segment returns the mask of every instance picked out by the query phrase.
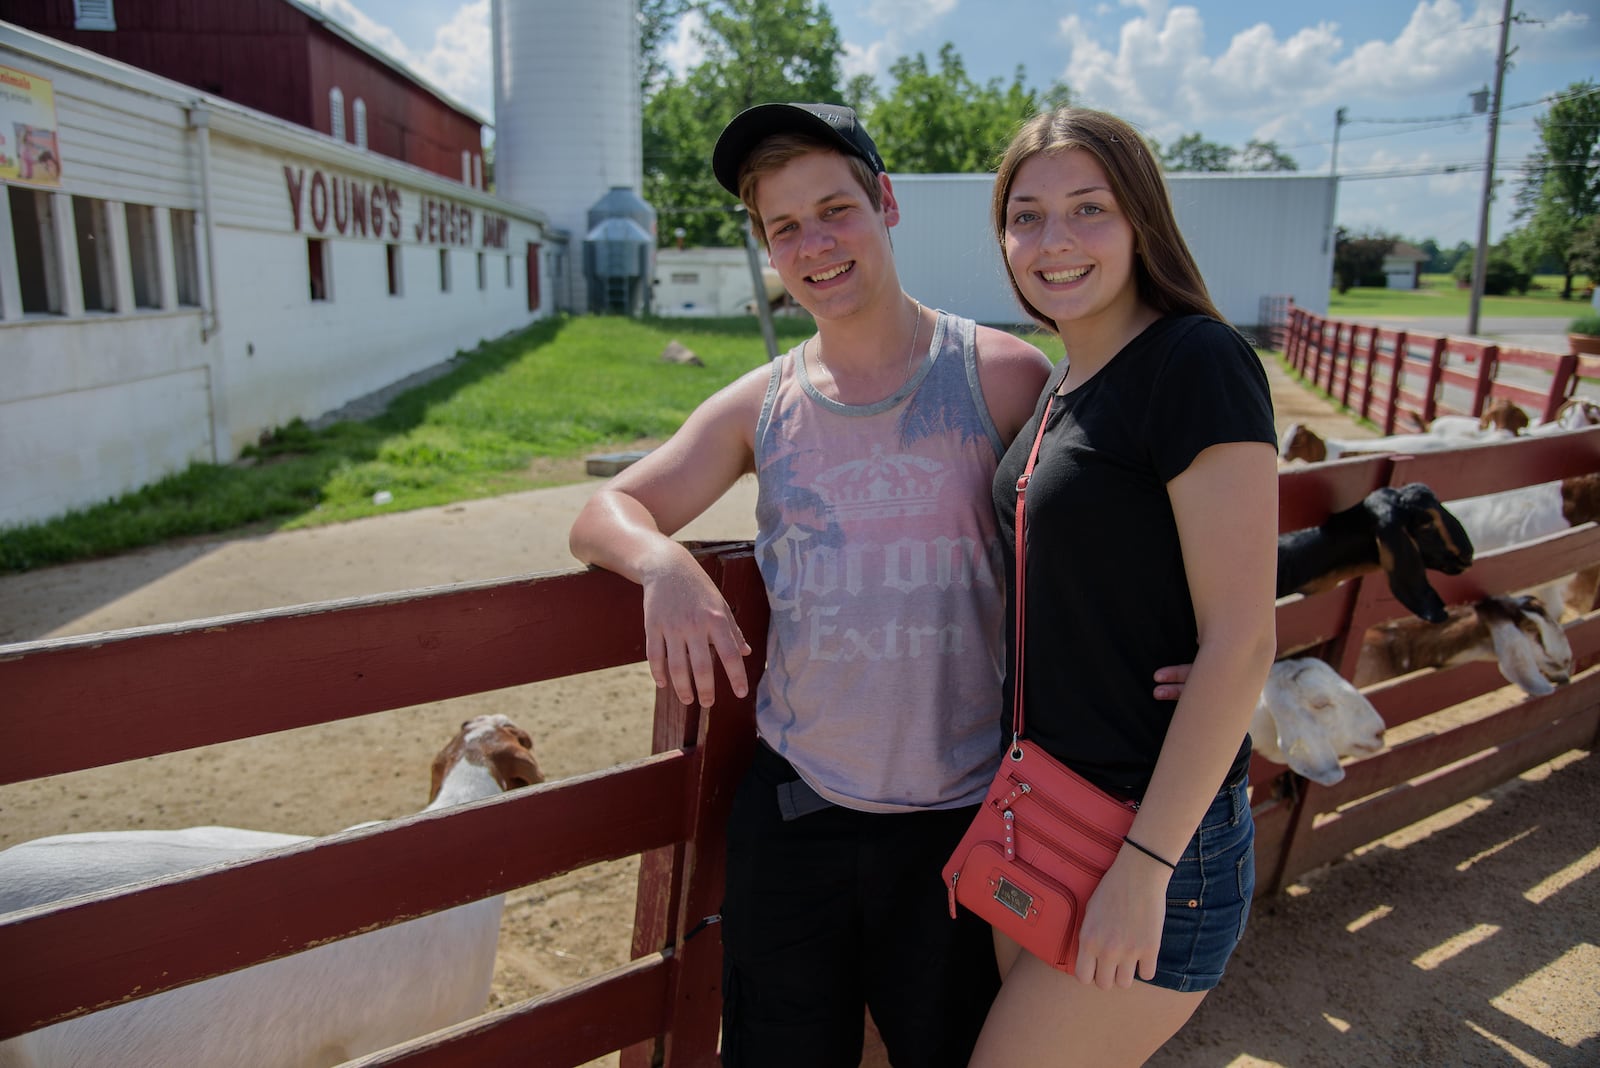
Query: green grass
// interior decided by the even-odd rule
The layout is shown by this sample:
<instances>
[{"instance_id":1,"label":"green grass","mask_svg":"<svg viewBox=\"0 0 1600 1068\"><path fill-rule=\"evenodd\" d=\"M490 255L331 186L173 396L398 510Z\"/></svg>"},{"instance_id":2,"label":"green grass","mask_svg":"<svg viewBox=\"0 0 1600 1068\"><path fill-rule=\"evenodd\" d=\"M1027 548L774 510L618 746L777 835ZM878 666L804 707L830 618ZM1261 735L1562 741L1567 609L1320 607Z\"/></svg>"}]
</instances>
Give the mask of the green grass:
<instances>
[{"instance_id":1,"label":"green grass","mask_svg":"<svg viewBox=\"0 0 1600 1068\"><path fill-rule=\"evenodd\" d=\"M295 528L506 493L552 482L538 473L540 459L563 460L637 441L665 439L709 394L766 360L758 323L752 318L717 320L636 320L602 317L552 319L460 355L450 373L398 396L383 415L366 422L343 422L317 432L298 421L279 429L233 464L197 464L144 488L43 523L0 529L0 571L16 571L115 553L180 537L233 531ZM809 318L778 320L779 348L787 348L812 332ZM658 357L673 338L697 353L705 367L667 364ZM394 501L376 506L371 497L384 489Z\"/></svg>"},{"instance_id":2,"label":"green grass","mask_svg":"<svg viewBox=\"0 0 1600 1068\"><path fill-rule=\"evenodd\" d=\"M1468 315L1471 291L1458 288L1448 275L1423 275L1421 288L1412 291L1357 287L1341 295L1335 290L1331 292L1329 316L1333 318L1442 317ZM1482 317L1547 317L1557 319L1571 319L1589 310L1589 304L1580 297L1586 280L1575 279L1574 300L1560 300L1562 278L1555 276L1536 276L1534 286L1526 296L1485 296L1479 306Z\"/></svg>"}]
</instances>

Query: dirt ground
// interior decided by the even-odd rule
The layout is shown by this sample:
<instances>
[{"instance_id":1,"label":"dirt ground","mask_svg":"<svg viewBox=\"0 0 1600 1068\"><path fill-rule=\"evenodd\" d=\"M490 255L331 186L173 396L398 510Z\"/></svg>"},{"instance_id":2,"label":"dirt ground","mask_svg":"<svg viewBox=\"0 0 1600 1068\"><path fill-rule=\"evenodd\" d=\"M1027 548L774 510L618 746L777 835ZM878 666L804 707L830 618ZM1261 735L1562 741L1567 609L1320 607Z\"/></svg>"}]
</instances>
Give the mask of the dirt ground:
<instances>
[{"instance_id":1,"label":"dirt ground","mask_svg":"<svg viewBox=\"0 0 1600 1068\"><path fill-rule=\"evenodd\" d=\"M1308 876L1284 894L1259 903L1227 977L1190 1024L1152 1063L1159 1066L1570 1065L1600 1062L1600 760L1576 752ZM0 789L0 847L42 835L78 830L218 824L313 835L416 810L425 802L429 760L463 718L483 712L504 712L532 732L544 772L553 779L604 767L648 752L652 685L640 666L427 705ZM344 597L575 566L564 547L569 520L597 481L291 533L192 542L0 579L0 643L14 643ZM637 864L626 859L577 872L507 895L493 1004L506 1004L601 973L627 959ZM1344 437L1362 433L1269 366L1280 419ZM750 537L753 487L744 482L683 535L697 538Z\"/></svg>"}]
</instances>

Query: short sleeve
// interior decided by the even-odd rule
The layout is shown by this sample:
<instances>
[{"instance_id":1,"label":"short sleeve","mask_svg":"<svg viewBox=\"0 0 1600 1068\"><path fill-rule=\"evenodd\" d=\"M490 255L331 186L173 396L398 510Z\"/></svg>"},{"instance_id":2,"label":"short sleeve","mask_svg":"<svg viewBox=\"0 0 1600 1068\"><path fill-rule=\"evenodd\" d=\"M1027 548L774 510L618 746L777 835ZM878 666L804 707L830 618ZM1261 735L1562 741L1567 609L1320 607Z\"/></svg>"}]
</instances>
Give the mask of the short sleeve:
<instances>
[{"instance_id":1,"label":"short sleeve","mask_svg":"<svg viewBox=\"0 0 1600 1068\"><path fill-rule=\"evenodd\" d=\"M1182 320L1152 385L1146 438L1151 444L1153 465L1164 482L1179 476L1204 449L1216 444L1235 442L1263 442L1277 447L1270 387L1259 356L1230 326L1207 317Z\"/></svg>"}]
</instances>

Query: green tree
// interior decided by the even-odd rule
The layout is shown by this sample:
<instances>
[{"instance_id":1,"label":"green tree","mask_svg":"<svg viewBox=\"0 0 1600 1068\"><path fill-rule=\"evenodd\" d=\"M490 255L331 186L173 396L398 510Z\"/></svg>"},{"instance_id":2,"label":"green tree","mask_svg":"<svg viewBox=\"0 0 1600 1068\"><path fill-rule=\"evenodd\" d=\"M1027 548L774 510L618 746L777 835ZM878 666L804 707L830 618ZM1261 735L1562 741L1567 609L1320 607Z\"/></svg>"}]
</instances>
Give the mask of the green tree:
<instances>
[{"instance_id":1,"label":"green tree","mask_svg":"<svg viewBox=\"0 0 1600 1068\"><path fill-rule=\"evenodd\" d=\"M671 240L675 228L682 227L690 244L735 245L742 243L738 206L710 175L710 154L720 129L738 112L754 104L775 101L829 101L841 99L839 61L843 51L838 31L821 0L701 0L692 7L703 15L704 24L696 36L706 58L680 78L668 77L646 98L643 111L643 152L645 196L661 217L660 240Z\"/></svg>"},{"instance_id":2,"label":"green tree","mask_svg":"<svg viewBox=\"0 0 1600 1068\"><path fill-rule=\"evenodd\" d=\"M1334 264L1335 285L1341 294L1356 286L1383 284L1382 263L1395 243L1395 237L1371 232L1352 236L1344 227L1336 229Z\"/></svg>"},{"instance_id":3,"label":"green tree","mask_svg":"<svg viewBox=\"0 0 1600 1068\"><path fill-rule=\"evenodd\" d=\"M1541 146L1525 160L1516 199L1515 219L1526 220L1523 259L1552 257L1561 264L1564 276L1563 299L1571 299L1576 271L1571 262L1571 241L1581 225L1600 211L1600 87L1591 81L1572 84L1537 122Z\"/></svg>"},{"instance_id":4,"label":"green tree","mask_svg":"<svg viewBox=\"0 0 1600 1068\"><path fill-rule=\"evenodd\" d=\"M1574 272L1585 275L1591 285L1600 284L1600 214L1591 217L1579 226L1573 236L1569 249L1569 265Z\"/></svg>"},{"instance_id":5,"label":"green tree","mask_svg":"<svg viewBox=\"0 0 1600 1068\"><path fill-rule=\"evenodd\" d=\"M642 94L646 97L658 86L666 82L668 73L661 49L676 29L679 21L689 6L689 0L638 0L636 18L639 26L640 82Z\"/></svg>"},{"instance_id":6,"label":"green tree","mask_svg":"<svg viewBox=\"0 0 1600 1068\"><path fill-rule=\"evenodd\" d=\"M980 85L972 80L953 44L946 42L939 51L937 69L931 69L924 53L898 58L890 69L895 87L864 118L888 165L896 171L914 173L981 173L989 170L1020 122L1040 109L1040 97L1026 85L1023 69L1017 69L1008 85L997 78Z\"/></svg>"},{"instance_id":7,"label":"green tree","mask_svg":"<svg viewBox=\"0 0 1600 1068\"><path fill-rule=\"evenodd\" d=\"M1161 162L1166 170L1172 172L1224 172L1231 169L1236 152L1233 148L1204 140L1199 131L1178 138L1161 152Z\"/></svg>"},{"instance_id":8,"label":"green tree","mask_svg":"<svg viewBox=\"0 0 1600 1068\"><path fill-rule=\"evenodd\" d=\"M1298 162L1282 151L1276 141L1263 141L1252 139L1247 142L1243 151L1238 154L1233 169L1250 172L1291 172L1298 171Z\"/></svg>"}]
</instances>

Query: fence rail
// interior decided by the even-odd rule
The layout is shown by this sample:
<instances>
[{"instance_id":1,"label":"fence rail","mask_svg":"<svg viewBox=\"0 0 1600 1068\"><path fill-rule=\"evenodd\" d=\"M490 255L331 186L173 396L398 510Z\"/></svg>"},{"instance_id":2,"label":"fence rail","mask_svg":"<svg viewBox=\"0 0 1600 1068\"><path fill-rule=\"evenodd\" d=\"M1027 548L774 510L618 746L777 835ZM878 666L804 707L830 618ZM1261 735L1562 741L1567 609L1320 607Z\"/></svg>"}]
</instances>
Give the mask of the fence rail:
<instances>
[{"instance_id":1,"label":"fence rail","mask_svg":"<svg viewBox=\"0 0 1600 1068\"><path fill-rule=\"evenodd\" d=\"M1381 426L1386 435L1421 428L1440 415L1480 415L1493 397L1505 398L1542 420L1552 419L1561 405L1574 396L1580 379L1600 379L1600 358L1571 353L1555 354L1414 331L1398 330L1325 318L1291 305L1282 310L1281 349L1294 369L1349 409ZM1505 367L1515 367L1538 386L1516 381L1499 374ZM1471 397L1464 407L1448 403L1446 389Z\"/></svg>"},{"instance_id":2,"label":"fence rail","mask_svg":"<svg viewBox=\"0 0 1600 1068\"><path fill-rule=\"evenodd\" d=\"M265 853L239 864L184 874L0 917L0 1037L526 885L609 858L641 854L631 960L600 976L361 1059L360 1065L525 1064L529 1048L555 1068L621 1050L626 1068L716 1064L721 936L714 925L690 936L700 918L718 911L723 865L723 822L753 742L753 702L719 690L714 717L681 705L666 691L656 698L652 753L618 767ZM588 571L470 584L0 648L0 782L15 782L642 660L639 589L605 572ZM1512 700L1491 714L1430 730L1348 765L1344 782L1323 788L1257 756L1251 765L1261 894L1275 893L1296 876L1570 749L1593 747L1600 719L1600 613L1591 605L1567 630L1580 668L1570 684L1547 697ZM1448 500L1600 469L1600 429L1425 455L1366 457L1304 467L1280 476L1280 529L1307 527L1381 486L1423 481ZM1366 626L1406 614L1378 574L1278 605L1280 652L1322 656L1349 675ZM1432 578L1447 602L1466 603L1600 563L1600 528L1590 524L1530 544L1483 555L1464 575ZM1502 688L1494 666L1480 664L1392 679L1366 691L1392 729ZM748 634L765 633L768 605L748 544L697 545L696 553ZM39 723L73 722L72 746Z\"/></svg>"}]
</instances>

